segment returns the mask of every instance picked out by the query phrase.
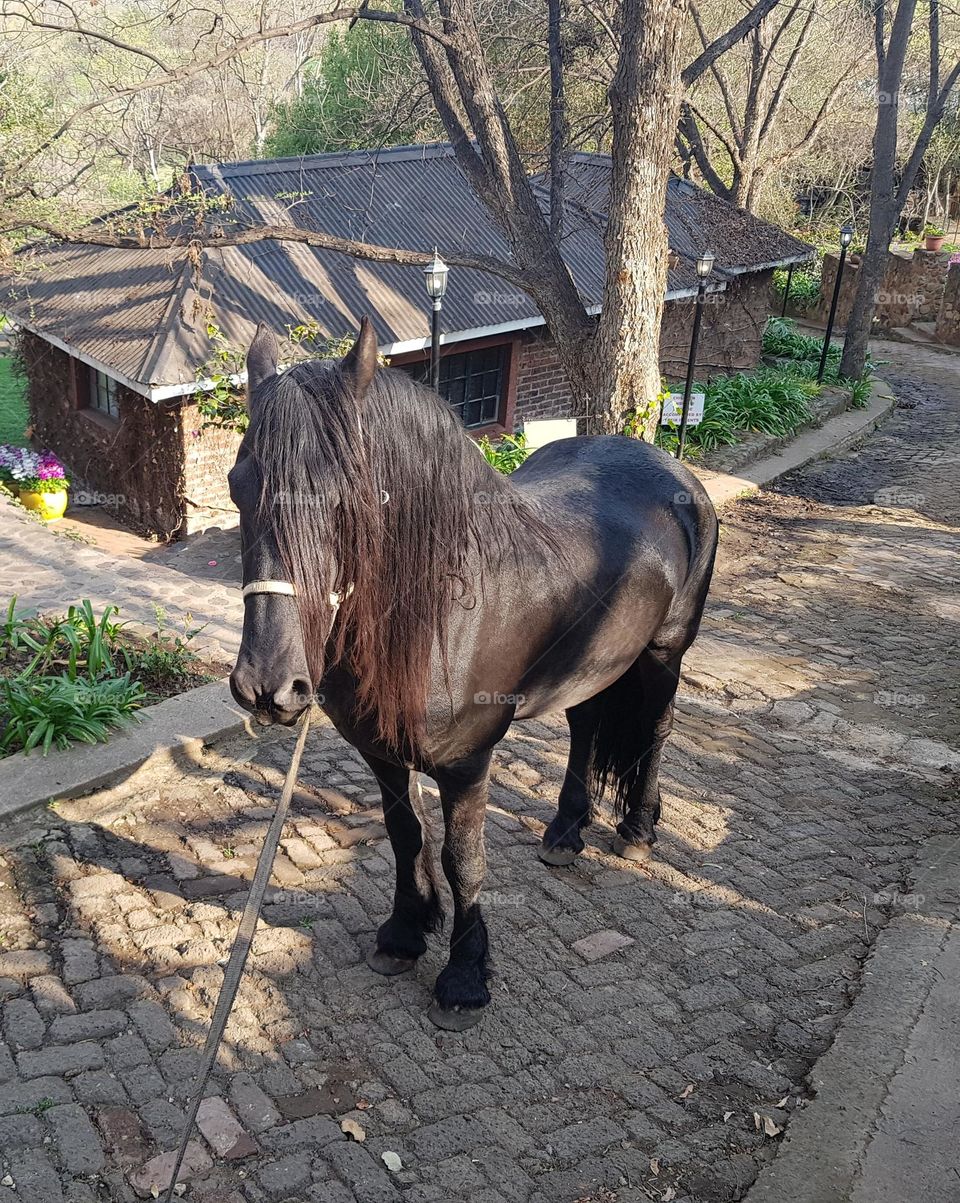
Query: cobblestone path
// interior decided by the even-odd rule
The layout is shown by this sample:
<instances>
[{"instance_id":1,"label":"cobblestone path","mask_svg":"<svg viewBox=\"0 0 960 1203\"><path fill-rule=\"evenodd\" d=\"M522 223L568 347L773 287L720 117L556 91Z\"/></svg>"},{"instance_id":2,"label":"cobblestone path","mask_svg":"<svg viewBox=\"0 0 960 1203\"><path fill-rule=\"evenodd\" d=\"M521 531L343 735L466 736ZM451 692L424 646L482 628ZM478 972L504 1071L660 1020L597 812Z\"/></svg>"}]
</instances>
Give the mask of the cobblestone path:
<instances>
[{"instance_id":1,"label":"cobblestone path","mask_svg":"<svg viewBox=\"0 0 960 1203\"><path fill-rule=\"evenodd\" d=\"M659 858L639 867L610 855L612 828L603 817L590 829L587 851L570 870L544 867L535 848L555 806L566 750L559 722L519 723L499 750L488 828L487 912L495 956L494 1004L480 1025L461 1037L438 1032L424 1017L431 983L444 958L437 938L413 975L385 981L362 963L392 893L392 862L366 766L327 726L314 730L265 916L192 1151L187 1199L218 1203L293 1200L321 1203L718 1202L741 1196L807 1096L806 1075L847 1011L873 938L898 906L924 907L912 880L914 848L927 835L956 830L958 647L960 359L882 348L911 408L900 408L860 451L786 479L776 491L725 510L718 572L702 636L689 657L676 730L666 756ZM172 1147L240 905L291 748L290 733L210 748L202 758L6 827L0 876L0 983L4 1042L0 1050L0 1203L80 1203L148 1197L158 1154Z\"/></svg>"},{"instance_id":2,"label":"cobblestone path","mask_svg":"<svg viewBox=\"0 0 960 1203\"><path fill-rule=\"evenodd\" d=\"M192 579L159 560L160 548L149 561L111 555L98 548L65 537L55 525L48 528L27 516L0 494L0 594L5 608L11 596L17 595L18 609L63 614L69 605L89 597L98 615L110 603L119 606L121 619L151 630L155 629L155 606L165 610L169 631L180 634L193 624L188 617L206 625L190 645L206 660L231 665L239 647L243 604L237 585L208 575Z\"/></svg>"}]
</instances>

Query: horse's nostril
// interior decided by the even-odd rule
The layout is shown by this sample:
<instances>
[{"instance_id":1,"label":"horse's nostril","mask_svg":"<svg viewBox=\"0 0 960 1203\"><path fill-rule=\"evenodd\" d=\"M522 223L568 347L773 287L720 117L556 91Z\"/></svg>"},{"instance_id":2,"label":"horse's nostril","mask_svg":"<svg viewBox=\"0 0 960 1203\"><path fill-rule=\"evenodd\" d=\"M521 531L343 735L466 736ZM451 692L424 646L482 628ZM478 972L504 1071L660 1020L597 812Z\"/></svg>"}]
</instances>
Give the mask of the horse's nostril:
<instances>
[{"instance_id":1,"label":"horse's nostril","mask_svg":"<svg viewBox=\"0 0 960 1203\"><path fill-rule=\"evenodd\" d=\"M290 680L285 687L276 691L273 696L273 704L277 709L289 712L298 712L309 705L314 691L308 679L297 677Z\"/></svg>"},{"instance_id":2,"label":"horse's nostril","mask_svg":"<svg viewBox=\"0 0 960 1203\"><path fill-rule=\"evenodd\" d=\"M258 695L248 675L236 669L230 676L229 683L232 694L237 703L248 709L253 709L258 701Z\"/></svg>"}]
</instances>

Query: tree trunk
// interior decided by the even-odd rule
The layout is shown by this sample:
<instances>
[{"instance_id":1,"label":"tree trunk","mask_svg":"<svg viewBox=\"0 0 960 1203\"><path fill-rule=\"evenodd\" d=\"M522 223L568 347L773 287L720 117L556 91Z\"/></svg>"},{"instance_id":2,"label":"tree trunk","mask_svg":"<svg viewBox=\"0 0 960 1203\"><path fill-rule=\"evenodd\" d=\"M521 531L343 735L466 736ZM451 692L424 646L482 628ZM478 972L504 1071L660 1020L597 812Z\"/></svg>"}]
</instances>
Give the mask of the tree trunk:
<instances>
[{"instance_id":1,"label":"tree trunk","mask_svg":"<svg viewBox=\"0 0 960 1203\"><path fill-rule=\"evenodd\" d=\"M608 221L605 236L607 269L596 349L596 391L603 400L590 417L591 433L621 432L627 411L635 410L642 419L646 434L651 437L657 420L656 400L660 391L659 338L667 280L668 240L664 219L665 185L669 175L680 103L680 34L688 0L622 0L620 35L622 50L610 91L613 122L612 167Z\"/></svg>"},{"instance_id":2,"label":"tree trunk","mask_svg":"<svg viewBox=\"0 0 960 1203\"><path fill-rule=\"evenodd\" d=\"M883 49L882 7L877 10L878 86L879 99L873 147L874 153L871 177L869 230L865 252L859 270L857 290L847 326L840 372L848 378L860 379L864 372L876 298L886 270L890 244L900 210L897 201L896 169L899 101L904 62L917 0L900 0L893 22L887 47Z\"/></svg>"}]
</instances>

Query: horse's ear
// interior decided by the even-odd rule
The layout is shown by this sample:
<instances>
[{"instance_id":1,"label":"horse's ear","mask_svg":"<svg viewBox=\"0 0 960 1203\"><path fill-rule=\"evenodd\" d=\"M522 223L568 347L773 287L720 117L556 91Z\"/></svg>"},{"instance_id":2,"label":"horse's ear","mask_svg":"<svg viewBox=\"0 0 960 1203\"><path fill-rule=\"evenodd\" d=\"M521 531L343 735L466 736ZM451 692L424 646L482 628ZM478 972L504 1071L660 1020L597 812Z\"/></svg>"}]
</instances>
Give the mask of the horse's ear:
<instances>
[{"instance_id":1,"label":"horse's ear","mask_svg":"<svg viewBox=\"0 0 960 1203\"><path fill-rule=\"evenodd\" d=\"M344 374L352 379L358 398L362 398L373 379L378 365L377 339L373 324L367 316L362 316L359 333L354 344L343 360L341 367Z\"/></svg>"},{"instance_id":2,"label":"horse's ear","mask_svg":"<svg viewBox=\"0 0 960 1203\"><path fill-rule=\"evenodd\" d=\"M248 407L253 392L265 381L276 375L278 362L279 348L275 334L266 324L260 323L248 350L246 359Z\"/></svg>"}]
</instances>

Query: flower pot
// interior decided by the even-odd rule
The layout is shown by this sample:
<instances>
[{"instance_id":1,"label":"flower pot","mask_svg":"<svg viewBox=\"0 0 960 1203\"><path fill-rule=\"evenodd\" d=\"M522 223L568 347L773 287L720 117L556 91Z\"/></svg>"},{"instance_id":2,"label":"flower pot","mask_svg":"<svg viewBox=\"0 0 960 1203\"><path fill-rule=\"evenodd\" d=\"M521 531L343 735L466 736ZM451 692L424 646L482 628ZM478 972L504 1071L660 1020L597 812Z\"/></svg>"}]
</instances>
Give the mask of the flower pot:
<instances>
[{"instance_id":1,"label":"flower pot","mask_svg":"<svg viewBox=\"0 0 960 1203\"><path fill-rule=\"evenodd\" d=\"M65 488L54 492L39 492L31 490L23 489L19 491L19 500L25 508L34 512L45 522L50 523L59 520L64 514L67 507L68 494Z\"/></svg>"},{"instance_id":2,"label":"flower pot","mask_svg":"<svg viewBox=\"0 0 960 1203\"><path fill-rule=\"evenodd\" d=\"M945 240L945 236L927 236L925 239L925 250L932 252L939 252L942 248L943 244Z\"/></svg>"}]
</instances>

